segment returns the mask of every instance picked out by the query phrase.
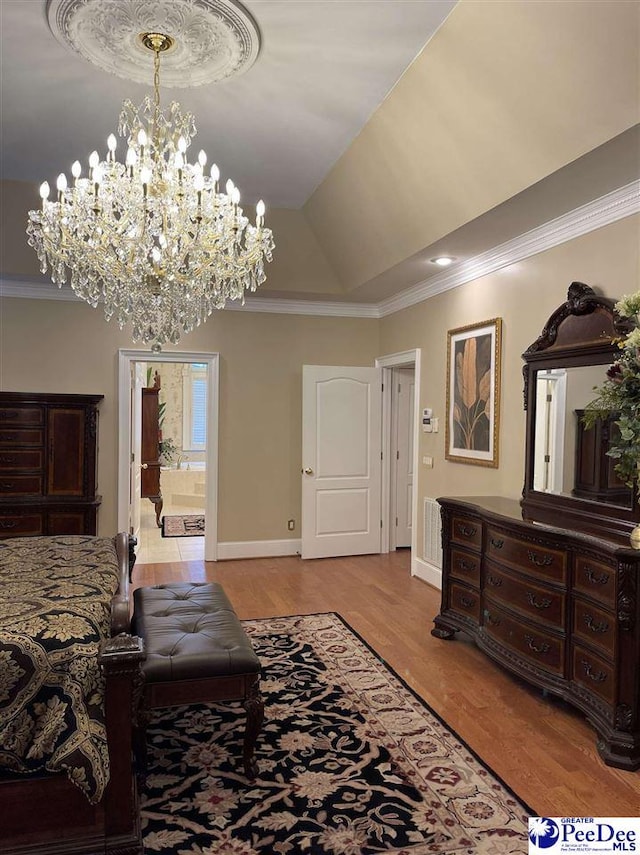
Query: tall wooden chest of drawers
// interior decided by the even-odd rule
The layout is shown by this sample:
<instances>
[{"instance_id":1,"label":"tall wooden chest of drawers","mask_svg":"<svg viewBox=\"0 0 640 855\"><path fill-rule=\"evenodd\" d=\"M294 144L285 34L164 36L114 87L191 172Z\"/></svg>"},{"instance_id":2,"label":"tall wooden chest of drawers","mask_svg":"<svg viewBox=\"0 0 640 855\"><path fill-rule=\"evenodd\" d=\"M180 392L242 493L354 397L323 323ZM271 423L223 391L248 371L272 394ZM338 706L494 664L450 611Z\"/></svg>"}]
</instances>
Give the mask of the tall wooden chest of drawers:
<instances>
[{"instance_id":1,"label":"tall wooden chest of drawers","mask_svg":"<svg viewBox=\"0 0 640 855\"><path fill-rule=\"evenodd\" d=\"M467 631L484 652L524 679L560 696L583 711L598 731L597 748L606 764L632 770L640 767L640 552L568 530L523 521L519 502L494 497L462 499L441 498L443 553L442 605L431 634L441 638L452 638L457 630Z\"/></svg>"},{"instance_id":2,"label":"tall wooden chest of drawers","mask_svg":"<svg viewBox=\"0 0 640 855\"><path fill-rule=\"evenodd\" d=\"M97 534L97 510L102 499L96 493L98 403L102 400L103 395L82 395L0 392L0 538L32 535Z\"/></svg>"}]
</instances>

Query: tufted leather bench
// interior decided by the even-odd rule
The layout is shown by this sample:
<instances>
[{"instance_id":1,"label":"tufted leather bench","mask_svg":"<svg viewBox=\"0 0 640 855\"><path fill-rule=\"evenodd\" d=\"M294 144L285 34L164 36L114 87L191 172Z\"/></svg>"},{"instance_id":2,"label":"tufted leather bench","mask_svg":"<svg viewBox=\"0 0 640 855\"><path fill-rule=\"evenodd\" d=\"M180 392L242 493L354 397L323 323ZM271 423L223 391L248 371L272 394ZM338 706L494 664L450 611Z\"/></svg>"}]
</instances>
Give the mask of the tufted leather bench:
<instances>
[{"instance_id":1,"label":"tufted leather bench","mask_svg":"<svg viewBox=\"0 0 640 855\"><path fill-rule=\"evenodd\" d=\"M146 720L148 710L185 704L206 703L222 700L242 700L246 711L243 757L245 773L251 780L257 775L257 766L253 754L256 740L262 724L264 709L259 686L261 665L221 585L216 583L180 583L135 589L132 633L144 638L146 659L142 666L144 683L142 720Z\"/></svg>"}]
</instances>

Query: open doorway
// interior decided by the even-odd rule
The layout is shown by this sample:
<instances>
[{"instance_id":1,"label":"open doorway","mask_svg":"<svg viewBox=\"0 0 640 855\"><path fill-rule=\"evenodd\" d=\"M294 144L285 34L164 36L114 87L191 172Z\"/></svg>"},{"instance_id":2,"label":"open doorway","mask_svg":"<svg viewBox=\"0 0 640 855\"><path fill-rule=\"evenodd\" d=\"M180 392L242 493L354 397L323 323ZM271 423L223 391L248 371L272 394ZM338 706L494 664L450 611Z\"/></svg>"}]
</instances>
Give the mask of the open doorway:
<instances>
[{"instance_id":1,"label":"open doorway","mask_svg":"<svg viewBox=\"0 0 640 855\"><path fill-rule=\"evenodd\" d=\"M395 367L391 369L391 398L392 402L391 423L391 445L389 459L389 477L390 493L389 550L411 547L412 527L414 464L415 370L413 366L407 367Z\"/></svg>"},{"instance_id":2,"label":"open doorway","mask_svg":"<svg viewBox=\"0 0 640 855\"><path fill-rule=\"evenodd\" d=\"M119 392L119 451L118 528L132 532L138 539L137 557L141 563L204 559L217 560L217 468L218 354L204 353L153 353L137 351L120 351Z\"/></svg>"},{"instance_id":3,"label":"open doorway","mask_svg":"<svg viewBox=\"0 0 640 855\"><path fill-rule=\"evenodd\" d=\"M416 574L417 558L417 498L418 480L417 469L419 445L420 348L379 357L375 362L376 366L382 368L383 385L382 488L382 501L381 516L383 521L381 551L386 552L409 547L411 551L411 573Z\"/></svg>"}]
</instances>

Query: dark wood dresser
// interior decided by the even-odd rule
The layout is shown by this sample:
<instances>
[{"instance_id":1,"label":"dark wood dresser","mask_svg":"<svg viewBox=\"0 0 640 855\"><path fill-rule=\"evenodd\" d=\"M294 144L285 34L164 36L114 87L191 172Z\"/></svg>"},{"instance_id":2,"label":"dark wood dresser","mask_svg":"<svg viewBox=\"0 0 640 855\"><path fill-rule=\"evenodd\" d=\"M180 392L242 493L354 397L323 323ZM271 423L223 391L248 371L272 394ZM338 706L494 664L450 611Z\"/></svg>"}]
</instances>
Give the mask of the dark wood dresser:
<instances>
[{"instance_id":1,"label":"dark wood dresser","mask_svg":"<svg viewBox=\"0 0 640 855\"><path fill-rule=\"evenodd\" d=\"M0 538L33 535L86 534L96 535L97 530L97 513L102 498L96 494L98 404L104 396L34 393L0 392Z\"/></svg>"},{"instance_id":2,"label":"dark wood dresser","mask_svg":"<svg viewBox=\"0 0 640 855\"><path fill-rule=\"evenodd\" d=\"M584 712L598 733L597 748L606 764L629 770L640 768L640 552L585 534L524 521L519 502L498 497L438 498L442 511L443 570L442 605L431 634L448 640L459 630L467 631L484 652L523 679L565 699Z\"/></svg>"},{"instance_id":3,"label":"dark wood dresser","mask_svg":"<svg viewBox=\"0 0 640 855\"><path fill-rule=\"evenodd\" d=\"M161 466L160 457L159 396L160 389L158 376L156 372L157 386L142 388L142 426L141 449L141 498L147 498L154 504L157 525L161 527L161 516L163 505L160 478Z\"/></svg>"}]
</instances>

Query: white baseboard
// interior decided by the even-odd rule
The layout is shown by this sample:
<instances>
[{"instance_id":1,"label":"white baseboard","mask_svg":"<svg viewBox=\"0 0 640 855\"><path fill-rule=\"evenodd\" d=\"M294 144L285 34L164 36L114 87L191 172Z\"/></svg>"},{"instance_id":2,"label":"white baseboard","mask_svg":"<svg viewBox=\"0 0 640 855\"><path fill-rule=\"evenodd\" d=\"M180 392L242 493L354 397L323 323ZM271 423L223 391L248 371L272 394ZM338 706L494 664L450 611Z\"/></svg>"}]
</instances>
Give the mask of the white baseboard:
<instances>
[{"instance_id":1,"label":"white baseboard","mask_svg":"<svg viewBox=\"0 0 640 855\"><path fill-rule=\"evenodd\" d=\"M418 577L440 590L442 589L442 570L439 568L419 558L415 557L412 561L412 566L411 571L413 575Z\"/></svg>"},{"instance_id":2,"label":"white baseboard","mask_svg":"<svg viewBox=\"0 0 640 855\"><path fill-rule=\"evenodd\" d=\"M301 539L284 539L280 540L250 541L246 542L218 542L217 547L217 560L225 560L252 558L275 557L299 554L301 550Z\"/></svg>"}]
</instances>

